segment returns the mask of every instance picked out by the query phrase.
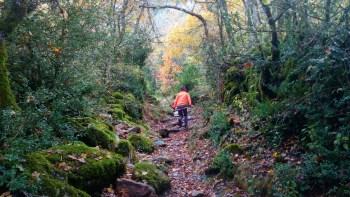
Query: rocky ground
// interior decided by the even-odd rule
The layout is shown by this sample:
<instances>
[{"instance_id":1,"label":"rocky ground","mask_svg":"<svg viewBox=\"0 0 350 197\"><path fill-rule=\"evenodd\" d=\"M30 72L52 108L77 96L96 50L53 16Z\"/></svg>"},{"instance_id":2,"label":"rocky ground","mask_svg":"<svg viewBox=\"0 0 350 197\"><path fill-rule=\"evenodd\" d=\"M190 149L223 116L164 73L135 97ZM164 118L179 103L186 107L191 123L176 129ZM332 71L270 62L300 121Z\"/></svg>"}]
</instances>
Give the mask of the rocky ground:
<instances>
[{"instance_id":1,"label":"rocky ground","mask_svg":"<svg viewBox=\"0 0 350 197\"><path fill-rule=\"evenodd\" d=\"M167 197L204 196L233 196L233 193L240 194L240 190L232 185L234 184L220 179L205 176L204 172L209 166L216 154L216 150L208 139L203 138L201 135L207 131L206 123L202 117L202 108L196 107L190 110L189 130L179 129L175 126L177 119L170 116L166 117L163 117L162 121L148 120L153 123L151 126L152 130L161 131L166 130L170 131L169 136L164 138L155 140L155 142L158 147L151 155L141 154L138 156L143 160L150 160L156 163L159 163L163 161L170 163L168 170L168 174L171 180L171 189L162 195Z\"/></svg>"},{"instance_id":2,"label":"rocky ground","mask_svg":"<svg viewBox=\"0 0 350 197\"><path fill-rule=\"evenodd\" d=\"M257 133L252 132L248 132L249 124L249 117L242 116L242 117L232 114L229 118L231 125L232 139L227 139L227 141L238 145L241 149L240 153L231 154L231 160L235 169L233 179L227 180L223 179L219 176L206 176L206 170L210 167L213 160L218 153L218 147L214 147L210 140L203 137L208 130L206 122L202 116L203 110L199 107L194 107L190 113L190 128L188 131L182 130L177 130L176 123L176 119L170 116L162 117L157 121L150 116L146 116L147 122L151 123L151 130L156 131L160 131L162 137L162 131L166 130L171 131L169 136L165 135L161 139L157 134L154 139L157 149L151 154L139 154L140 160L149 160L159 164L162 160L170 164L167 169L167 173L171 180L171 189L163 194L163 196L170 197L183 197L200 196L221 197L259 195L269 195L271 191L271 185L274 175L273 165L277 162L300 163L296 156L291 153L297 152L296 145L292 140L288 143L284 145L282 149L270 149L266 147L267 143L263 137Z\"/></svg>"}]
</instances>

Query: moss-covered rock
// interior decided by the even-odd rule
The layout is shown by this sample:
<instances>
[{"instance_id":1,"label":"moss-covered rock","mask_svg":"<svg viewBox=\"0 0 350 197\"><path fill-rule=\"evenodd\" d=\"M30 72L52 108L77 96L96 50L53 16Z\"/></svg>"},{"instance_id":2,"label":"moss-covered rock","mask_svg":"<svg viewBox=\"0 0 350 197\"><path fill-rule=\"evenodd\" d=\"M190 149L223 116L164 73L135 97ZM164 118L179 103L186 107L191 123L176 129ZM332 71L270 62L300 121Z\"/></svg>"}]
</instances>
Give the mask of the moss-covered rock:
<instances>
[{"instance_id":1,"label":"moss-covered rock","mask_svg":"<svg viewBox=\"0 0 350 197\"><path fill-rule=\"evenodd\" d=\"M133 134L129 136L128 139L132 145L136 148L137 151L146 153L150 153L154 151L154 145L152 141L147 137L141 134Z\"/></svg>"},{"instance_id":2,"label":"moss-covered rock","mask_svg":"<svg viewBox=\"0 0 350 197\"><path fill-rule=\"evenodd\" d=\"M129 141L127 140L122 139L118 144L116 149L116 153L117 153L125 157L129 157L128 158L131 162L135 162L137 161L137 157L136 154L135 149Z\"/></svg>"},{"instance_id":3,"label":"moss-covered rock","mask_svg":"<svg viewBox=\"0 0 350 197\"><path fill-rule=\"evenodd\" d=\"M75 197L89 197L91 196L87 193L68 184L63 181L52 178L48 176L43 175L41 178L40 182L41 182L40 194L42 195L46 195L56 197L66 196Z\"/></svg>"},{"instance_id":4,"label":"moss-covered rock","mask_svg":"<svg viewBox=\"0 0 350 197\"><path fill-rule=\"evenodd\" d=\"M53 148L43 151L28 154L25 167L27 176L34 181L31 182L39 188L38 192L40 195L57 196L90 196L87 194L95 194L101 192L103 188L114 182L116 178L122 175L125 171L125 164L122 157L120 155L96 148L89 147L82 143L76 142L77 143L53 147Z\"/></svg>"},{"instance_id":5,"label":"moss-covered rock","mask_svg":"<svg viewBox=\"0 0 350 197\"><path fill-rule=\"evenodd\" d=\"M228 144L224 146L223 150L228 152L232 154L241 154L243 151L241 147L237 144L233 144L235 143L231 144Z\"/></svg>"},{"instance_id":6,"label":"moss-covered rock","mask_svg":"<svg viewBox=\"0 0 350 197\"><path fill-rule=\"evenodd\" d=\"M124 98L123 93L119 92L116 92L112 93L113 98L116 99L123 99Z\"/></svg>"},{"instance_id":7,"label":"moss-covered rock","mask_svg":"<svg viewBox=\"0 0 350 197\"><path fill-rule=\"evenodd\" d=\"M120 120L125 120L127 115L123 108L120 104L115 104L111 105L109 110L108 113L110 113L112 115L113 119Z\"/></svg>"},{"instance_id":8,"label":"moss-covered rock","mask_svg":"<svg viewBox=\"0 0 350 197\"><path fill-rule=\"evenodd\" d=\"M110 150L114 150L119 140L119 139L115 132L114 131L113 126L104 122L101 120L96 118L96 119L88 117L84 118L74 119L74 123L79 131L79 139L88 145L93 147L97 146L101 146L103 148Z\"/></svg>"},{"instance_id":9,"label":"moss-covered rock","mask_svg":"<svg viewBox=\"0 0 350 197\"><path fill-rule=\"evenodd\" d=\"M133 94L129 93L115 92L112 94L112 98L109 98L107 102L111 104L110 107L111 108L109 112L117 118L119 119L117 120L122 120L126 119L125 115L127 115L131 117L127 119L129 120L133 119L140 120L142 117L142 103L135 98Z\"/></svg>"},{"instance_id":10,"label":"moss-covered rock","mask_svg":"<svg viewBox=\"0 0 350 197\"><path fill-rule=\"evenodd\" d=\"M150 185L155 189L158 194L163 192L167 190L171 187L169 177L163 172L157 168L154 164L147 162L140 162L135 165L135 168L133 176L136 180L145 182Z\"/></svg>"}]
</instances>

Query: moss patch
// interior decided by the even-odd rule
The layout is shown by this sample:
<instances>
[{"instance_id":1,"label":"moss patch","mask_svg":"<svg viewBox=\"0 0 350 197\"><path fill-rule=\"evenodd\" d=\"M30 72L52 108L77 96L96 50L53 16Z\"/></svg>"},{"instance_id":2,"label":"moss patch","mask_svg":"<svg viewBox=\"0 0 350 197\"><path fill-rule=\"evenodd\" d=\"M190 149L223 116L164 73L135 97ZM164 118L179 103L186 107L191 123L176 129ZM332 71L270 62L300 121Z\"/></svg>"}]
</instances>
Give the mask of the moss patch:
<instances>
[{"instance_id":1,"label":"moss patch","mask_svg":"<svg viewBox=\"0 0 350 197\"><path fill-rule=\"evenodd\" d=\"M18 107L16 103L16 101L11 89L8 75L7 64L6 66L8 55L7 57L6 47L4 41L0 41L0 93L1 91L0 98L0 108L11 107L15 108L13 109L18 109Z\"/></svg>"},{"instance_id":2,"label":"moss patch","mask_svg":"<svg viewBox=\"0 0 350 197\"><path fill-rule=\"evenodd\" d=\"M108 103L110 103L110 110L109 112L119 120L130 120L134 119L138 120L142 119L142 103L139 101L130 93L114 92L112 95L112 97L108 99Z\"/></svg>"},{"instance_id":3,"label":"moss patch","mask_svg":"<svg viewBox=\"0 0 350 197\"><path fill-rule=\"evenodd\" d=\"M137 160L135 149L129 141L127 140L122 139L118 144L116 149L116 153L117 153L125 157L128 157L131 162L136 162Z\"/></svg>"},{"instance_id":4,"label":"moss patch","mask_svg":"<svg viewBox=\"0 0 350 197\"><path fill-rule=\"evenodd\" d=\"M140 162L135 165L135 170L133 175L135 179L139 181L143 181L150 185L154 187L154 188L158 194L163 192L170 188L170 181L169 177L156 167L154 164L146 162Z\"/></svg>"},{"instance_id":5,"label":"moss patch","mask_svg":"<svg viewBox=\"0 0 350 197\"><path fill-rule=\"evenodd\" d=\"M88 117L89 118L84 118L74 119L74 122L80 132L79 135L79 139L88 145L93 147L97 146L101 146L103 148L110 150L114 150L119 140L119 139L115 132L114 131L113 126L110 125L97 118L96 119Z\"/></svg>"},{"instance_id":6,"label":"moss patch","mask_svg":"<svg viewBox=\"0 0 350 197\"><path fill-rule=\"evenodd\" d=\"M109 106L111 107L110 108L108 112L109 113L112 115L113 119L118 120L127 120L126 117L127 115L123 108L120 104L113 104Z\"/></svg>"},{"instance_id":7,"label":"moss patch","mask_svg":"<svg viewBox=\"0 0 350 197\"><path fill-rule=\"evenodd\" d=\"M223 150L228 152L232 154L241 154L243 151L241 147L237 144L228 144L226 145L225 145Z\"/></svg>"},{"instance_id":8,"label":"moss patch","mask_svg":"<svg viewBox=\"0 0 350 197\"><path fill-rule=\"evenodd\" d=\"M64 196L65 193L68 196L88 196L87 193L92 194L99 193L105 187L114 182L116 178L122 175L125 171L125 164L122 157L120 155L96 148L89 147L82 143L78 142L77 143L53 147L53 148L43 151L32 153L27 156L26 169L29 177L34 180L34 183L39 185L39 194L54 196Z\"/></svg>"},{"instance_id":9,"label":"moss patch","mask_svg":"<svg viewBox=\"0 0 350 197\"><path fill-rule=\"evenodd\" d=\"M154 150L154 145L150 138L143 136L145 135L139 134L131 134L128 139L132 145L136 148L137 151L147 153L152 153Z\"/></svg>"}]
</instances>

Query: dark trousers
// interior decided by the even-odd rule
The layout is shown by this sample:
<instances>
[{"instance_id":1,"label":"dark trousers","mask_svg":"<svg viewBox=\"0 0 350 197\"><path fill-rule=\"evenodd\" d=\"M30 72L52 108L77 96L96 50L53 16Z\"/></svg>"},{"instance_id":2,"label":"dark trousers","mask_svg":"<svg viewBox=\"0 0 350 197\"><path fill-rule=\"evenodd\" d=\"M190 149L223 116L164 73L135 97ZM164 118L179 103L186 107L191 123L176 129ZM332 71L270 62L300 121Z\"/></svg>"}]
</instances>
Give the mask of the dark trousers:
<instances>
[{"instance_id":1,"label":"dark trousers","mask_svg":"<svg viewBox=\"0 0 350 197\"><path fill-rule=\"evenodd\" d=\"M178 123L180 127L183 126L186 128L188 127L188 115L186 106L181 106L177 107L177 110L179 114L179 123Z\"/></svg>"}]
</instances>

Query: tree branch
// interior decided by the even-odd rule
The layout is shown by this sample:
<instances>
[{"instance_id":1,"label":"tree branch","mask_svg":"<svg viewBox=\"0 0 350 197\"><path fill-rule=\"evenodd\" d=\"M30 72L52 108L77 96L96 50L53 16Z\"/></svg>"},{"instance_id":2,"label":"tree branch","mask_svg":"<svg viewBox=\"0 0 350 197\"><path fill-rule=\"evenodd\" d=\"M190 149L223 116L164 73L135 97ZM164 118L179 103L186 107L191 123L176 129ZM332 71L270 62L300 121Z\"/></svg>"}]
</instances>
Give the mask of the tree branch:
<instances>
[{"instance_id":1,"label":"tree branch","mask_svg":"<svg viewBox=\"0 0 350 197\"><path fill-rule=\"evenodd\" d=\"M195 17L199 20L200 20L203 25L204 29L205 36L208 40L209 38L209 32L207 23L204 17L201 15L188 10L180 7L168 5L160 6L144 5L139 6L141 7L153 9L174 9L185 13Z\"/></svg>"}]
</instances>

